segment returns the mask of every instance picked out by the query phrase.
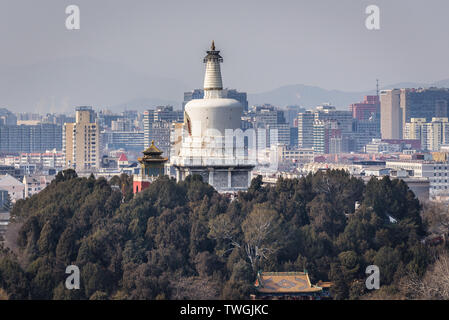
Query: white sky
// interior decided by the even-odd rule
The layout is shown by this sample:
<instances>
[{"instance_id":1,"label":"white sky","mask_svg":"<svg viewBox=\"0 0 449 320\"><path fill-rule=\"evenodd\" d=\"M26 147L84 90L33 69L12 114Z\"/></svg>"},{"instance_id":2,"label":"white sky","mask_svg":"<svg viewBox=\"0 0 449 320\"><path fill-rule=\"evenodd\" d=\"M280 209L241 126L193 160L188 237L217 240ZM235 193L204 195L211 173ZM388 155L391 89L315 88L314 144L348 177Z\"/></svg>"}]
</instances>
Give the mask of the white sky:
<instances>
[{"instance_id":1,"label":"white sky","mask_svg":"<svg viewBox=\"0 0 449 320\"><path fill-rule=\"evenodd\" d=\"M224 59L224 85L252 92L261 92L288 84L318 85L324 88L356 91L374 88L376 77L384 84L409 81L418 82L431 82L449 78L449 18L449 1L445 0L298 0L294 1L234 0L191 0L187 1L119 0L0 0L0 66L26 65L73 56L86 56L109 62L118 62L130 68L150 75L167 77L179 80L194 88L202 83L203 72L202 59L213 38ZM81 31L69 31L65 29L65 7L70 4L78 4L81 11ZM381 31L370 31L365 28L365 7L373 3L380 7Z\"/></svg>"}]
</instances>

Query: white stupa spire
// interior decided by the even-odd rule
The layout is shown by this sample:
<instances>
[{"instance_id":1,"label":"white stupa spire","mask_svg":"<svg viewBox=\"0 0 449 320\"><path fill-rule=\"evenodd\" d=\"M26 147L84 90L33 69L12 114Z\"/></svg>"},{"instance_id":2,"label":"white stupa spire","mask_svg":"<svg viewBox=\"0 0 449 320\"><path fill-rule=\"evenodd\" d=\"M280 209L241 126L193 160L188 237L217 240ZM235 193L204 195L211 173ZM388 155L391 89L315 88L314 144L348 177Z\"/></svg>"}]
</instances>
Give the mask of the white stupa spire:
<instances>
[{"instance_id":1,"label":"white stupa spire","mask_svg":"<svg viewBox=\"0 0 449 320\"><path fill-rule=\"evenodd\" d=\"M203 61L206 65L206 68L204 82L204 99L222 98L222 91L223 87L220 67L220 63L223 62L223 58L219 54L220 51L216 51L214 41L212 41L211 50L207 51L207 55Z\"/></svg>"}]
</instances>

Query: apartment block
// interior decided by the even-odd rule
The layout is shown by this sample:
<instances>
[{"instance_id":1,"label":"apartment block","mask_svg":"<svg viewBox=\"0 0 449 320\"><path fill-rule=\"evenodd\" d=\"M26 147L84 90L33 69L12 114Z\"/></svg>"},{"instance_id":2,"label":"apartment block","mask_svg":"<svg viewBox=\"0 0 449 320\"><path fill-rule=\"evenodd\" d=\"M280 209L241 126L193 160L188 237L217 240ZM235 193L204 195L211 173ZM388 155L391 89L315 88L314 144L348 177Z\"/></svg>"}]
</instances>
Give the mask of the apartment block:
<instances>
[{"instance_id":1,"label":"apartment block","mask_svg":"<svg viewBox=\"0 0 449 320\"><path fill-rule=\"evenodd\" d=\"M65 156L65 163L66 167L75 169L79 171L90 171L88 170L99 168L100 164L100 133L99 126L96 122L96 115L91 107L76 107L76 118L75 123L65 123L63 131L63 152Z\"/></svg>"}]
</instances>

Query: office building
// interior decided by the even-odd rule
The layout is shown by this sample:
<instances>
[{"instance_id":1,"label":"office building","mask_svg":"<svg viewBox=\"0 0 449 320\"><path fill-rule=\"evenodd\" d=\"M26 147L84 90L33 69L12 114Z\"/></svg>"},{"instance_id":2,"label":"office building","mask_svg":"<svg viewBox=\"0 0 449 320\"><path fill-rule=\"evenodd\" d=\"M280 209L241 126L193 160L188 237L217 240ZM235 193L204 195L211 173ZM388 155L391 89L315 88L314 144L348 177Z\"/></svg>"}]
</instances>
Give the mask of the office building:
<instances>
[{"instance_id":1,"label":"office building","mask_svg":"<svg viewBox=\"0 0 449 320\"><path fill-rule=\"evenodd\" d=\"M17 116L6 108L0 108L0 125L9 126L15 126L17 123Z\"/></svg>"},{"instance_id":2,"label":"office building","mask_svg":"<svg viewBox=\"0 0 449 320\"><path fill-rule=\"evenodd\" d=\"M170 155L170 133L173 122L163 121L159 121L155 122L144 122L144 148L150 146L152 140L157 141L158 147L165 155Z\"/></svg>"},{"instance_id":3,"label":"office building","mask_svg":"<svg viewBox=\"0 0 449 320\"><path fill-rule=\"evenodd\" d=\"M41 123L34 125L0 125L0 152L18 153L23 152L43 152L50 149L62 150L62 126L57 124Z\"/></svg>"},{"instance_id":4,"label":"office building","mask_svg":"<svg viewBox=\"0 0 449 320\"><path fill-rule=\"evenodd\" d=\"M346 149L348 149L344 147L344 140L342 135L342 131L337 121L329 121L315 120L313 128L313 148L316 153L329 154L341 153Z\"/></svg>"},{"instance_id":5,"label":"office building","mask_svg":"<svg viewBox=\"0 0 449 320\"><path fill-rule=\"evenodd\" d=\"M124 149L126 151L142 151L145 147L145 140L143 131L102 131L101 134L101 142L104 148L110 150Z\"/></svg>"},{"instance_id":6,"label":"office building","mask_svg":"<svg viewBox=\"0 0 449 320\"><path fill-rule=\"evenodd\" d=\"M133 127L132 121L130 119L120 118L119 119L111 121L111 131L118 131L127 132L132 131Z\"/></svg>"},{"instance_id":7,"label":"office building","mask_svg":"<svg viewBox=\"0 0 449 320\"><path fill-rule=\"evenodd\" d=\"M429 88L427 89L402 89L386 90L381 92L381 126L383 139L400 139L404 136L406 123L410 123L412 118L424 118L427 122L431 122L433 118L449 118L449 89L445 88Z\"/></svg>"},{"instance_id":8,"label":"office building","mask_svg":"<svg viewBox=\"0 0 449 320\"><path fill-rule=\"evenodd\" d=\"M365 96L363 101L358 103L350 104L349 109L352 114L353 119L360 121L365 121L370 119L374 117L375 118L380 119L380 101L378 96Z\"/></svg>"},{"instance_id":9,"label":"office building","mask_svg":"<svg viewBox=\"0 0 449 320\"><path fill-rule=\"evenodd\" d=\"M298 128L298 148L314 148L316 153L337 153L351 151L354 149L353 134L353 122L352 113L349 111L338 110L333 106L327 105L317 106L315 110L311 110L299 113L297 122Z\"/></svg>"},{"instance_id":10,"label":"office building","mask_svg":"<svg viewBox=\"0 0 449 320\"><path fill-rule=\"evenodd\" d=\"M439 162L416 160L411 160L407 161L401 160L396 161L386 161L386 167L398 170L400 169L410 171L410 176L417 177L424 177L428 179L430 183L430 197L434 196L447 195L449 194L449 176L448 178L449 170L449 163L445 162Z\"/></svg>"},{"instance_id":11,"label":"office building","mask_svg":"<svg viewBox=\"0 0 449 320\"><path fill-rule=\"evenodd\" d=\"M302 108L299 106L294 105L290 105L285 108L284 113L286 122L288 123L290 127L297 127L297 123L298 113L307 111L305 110L307 109Z\"/></svg>"},{"instance_id":12,"label":"office building","mask_svg":"<svg viewBox=\"0 0 449 320\"><path fill-rule=\"evenodd\" d=\"M298 113L298 119L297 123L298 129L298 148L313 148L313 129L314 121L315 117L313 111L306 111Z\"/></svg>"},{"instance_id":13,"label":"office building","mask_svg":"<svg viewBox=\"0 0 449 320\"><path fill-rule=\"evenodd\" d=\"M182 122L183 120L183 112L179 110L174 110L172 106L158 106L153 112L153 117L152 121L155 122Z\"/></svg>"},{"instance_id":14,"label":"office building","mask_svg":"<svg viewBox=\"0 0 449 320\"><path fill-rule=\"evenodd\" d=\"M381 91L380 95L381 111L381 139L402 139L403 136L402 131L403 131L402 124L402 111L400 105L400 98L401 92L398 88L393 90L387 90Z\"/></svg>"},{"instance_id":15,"label":"office building","mask_svg":"<svg viewBox=\"0 0 449 320\"><path fill-rule=\"evenodd\" d=\"M54 151L49 151L42 153L22 153L18 156L14 157L14 166L19 167L30 165L34 165L38 168L43 169L53 168L60 169L65 166L64 158L64 154L60 151L52 150Z\"/></svg>"},{"instance_id":16,"label":"office building","mask_svg":"<svg viewBox=\"0 0 449 320\"><path fill-rule=\"evenodd\" d=\"M314 156L315 154L313 149L311 148L290 149L284 145L280 145L279 144L277 153L279 162L294 163L309 163L314 161Z\"/></svg>"}]
</instances>

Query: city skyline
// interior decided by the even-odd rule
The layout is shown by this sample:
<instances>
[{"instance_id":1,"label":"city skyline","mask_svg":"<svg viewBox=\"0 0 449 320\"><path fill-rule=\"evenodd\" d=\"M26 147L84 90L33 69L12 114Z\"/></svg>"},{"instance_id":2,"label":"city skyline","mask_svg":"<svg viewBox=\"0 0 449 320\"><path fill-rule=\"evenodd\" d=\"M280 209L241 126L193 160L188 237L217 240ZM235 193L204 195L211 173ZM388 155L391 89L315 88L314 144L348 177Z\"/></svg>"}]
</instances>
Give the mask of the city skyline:
<instances>
[{"instance_id":1,"label":"city skyline","mask_svg":"<svg viewBox=\"0 0 449 320\"><path fill-rule=\"evenodd\" d=\"M281 301L290 300L296 311L308 300L412 300L449 300L449 83L448 0L280 0L196 0L190 1L122 0L38 0L0 0L0 36L3 46L0 55L0 300L157 300L148 307L157 309L159 300L179 300L172 308L165 301L161 311L166 318L254 316L277 318L278 308L286 311Z\"/></svg>"}]
</instances>

